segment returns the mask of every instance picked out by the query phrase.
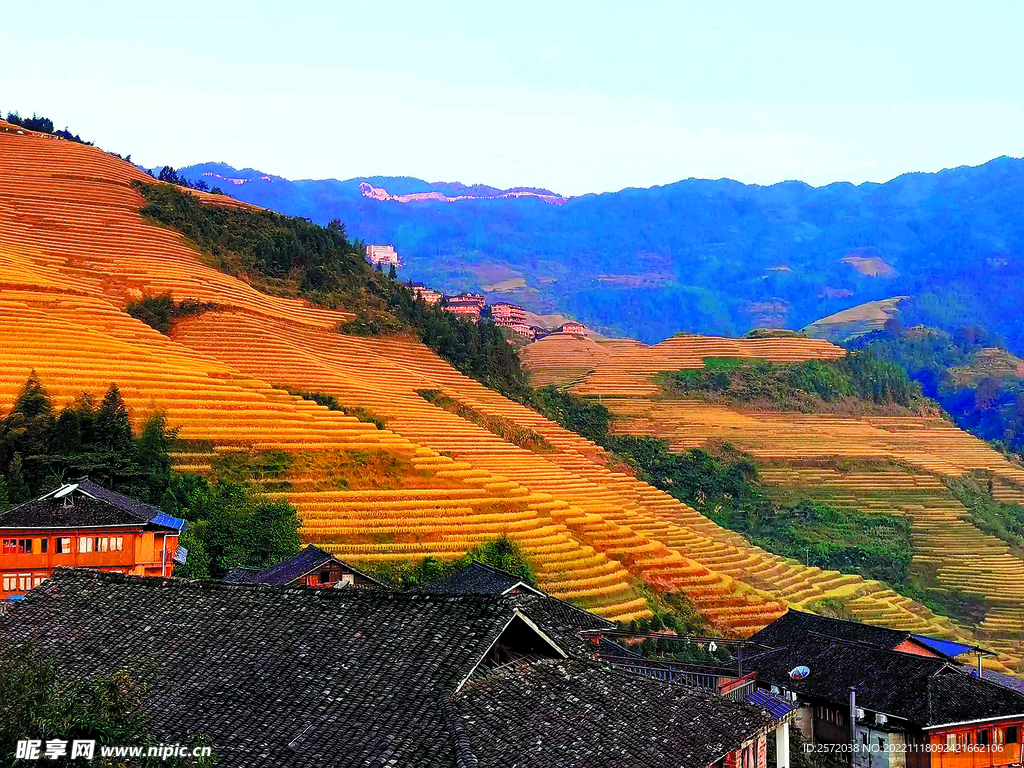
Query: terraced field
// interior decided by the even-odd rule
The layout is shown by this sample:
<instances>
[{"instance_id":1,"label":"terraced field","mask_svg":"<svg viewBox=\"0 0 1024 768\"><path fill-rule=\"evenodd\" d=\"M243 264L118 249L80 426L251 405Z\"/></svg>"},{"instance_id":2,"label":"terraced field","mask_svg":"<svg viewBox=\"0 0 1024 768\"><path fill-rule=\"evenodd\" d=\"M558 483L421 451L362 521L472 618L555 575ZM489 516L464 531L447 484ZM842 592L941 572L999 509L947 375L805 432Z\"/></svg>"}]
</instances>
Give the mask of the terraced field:
<instances>
[{"instance_id":1,"label":"terraced field","mask_svg":"<svg viewBox=\"0 0 1024 768\"><path fill-rule=\"evenodd\" d=\"M704 367L704 357L764 358L782 362L841 357L844 353L842 349L824 341L793 337L750 338L736 339L680 334L653 346L632 340L609 339L598 341L570 334L553 334L523 348L522 354L523 363L530 370L534 386L571 384L573 393L581 395L622 397L655 395L660 391L649 379L658 372Z\"/></svg>"},{"instance_id":2,"label":"terraced field","mask_svg":"<svg viewBox=\"0 0 1024 768\"><path fill-rule=\"evenodd\" d=\"M281 450L294 457L285 492L301 511L303 537L356 562L434 555L451 558L482 540L506 533L522 543L546 588L618 620L648 615L647 589L685 590L720 627L742 635L760 627L791 605L803 605L823 597L845 597L864 619L932 633L967 636L953 625L875 582L801 566L758 549L662 492L616 470L601 448L461 375L422 345L407 341L346 337L333 330L348 314L305 306L302 301L271 297L214 270L173 233L147 223L138 213L142 200L129 183L143 174L101 150L16 130L0 122L0 392L0 408L7 408L32 368L59 403L117 381L135 417L162 407L183 437L205 447L176 457L180 468L204 472L219 455ZM734 341L678 337L653 348L629 342L602 342L587 348L594 358L576 365L581 387L618 397L628 416L652 431L665 428L631 387L650 393L650 373L694 363L706 355L735 354L788 360L839 353L827 344L788 339ZM217 310L178 322L169 339L124 314L125 303L143 293L166 293L217 304ZM423 399L417 391L432 389L469 408L542 436L546 450L530 451ZM378 453L399 459L407 474L385 487L339 483L332 467ZM387 421L384 430L292 396L280 386L331 393L344 405L365 408ZM938 467L952 463L920 447L921 436L880 424L870 427L904 440L905 450L929 455ZM944 438L940 425L930 425L926 440ZM788 449L801 451L795 435Z\"/></svg>"},{"instance_id":3,"label":"terraced field","mask_svg":"<svg viewBox=\"0 0 1024 768\"><path fill-rule=\"evenodd\" d=\"M703 356L761 357L778 360L799 360L812 356L810 346L801 359L800 344L814 345L813 356L833 357L843 352L825 342L790 339L757 340L757 347L728 340L677 337L654 347L622 342L611 344L556 341L541 347L548 339L526 348L524 359L544 380L558 381L558 367L588 366L589 373L572 379L570 391L585 395L598 395L616 417L613 429L619 433L648 434L664 438L677 451L725 441L752 455L761 467L762 478L773 494L785 499L818 498L841 507L908 517L912 522L914 565L933 573L937 587L984 598L988 609L984 620L972 635L1011 657L1019 657L1024 636L1024 561L1004 542L978 529L966 519L969 511L950 493L942 480L979 470L991 474L995 498L1019 503L1024 497L1024 471L976 438L938 417L845 417L832 415L753 411L663 396L649 378L654 371L703 367ZM890 591L855 599L849 606L861 619L909 627L883 605L901 601ZM802 593L786 595L789 601L806 604L814 599ZM785 343L784 353L775 352L771 345ZM832 573L836 584L848 578ZM835 588L830 596L843 596Z\"/></svg>"}]
</instances>

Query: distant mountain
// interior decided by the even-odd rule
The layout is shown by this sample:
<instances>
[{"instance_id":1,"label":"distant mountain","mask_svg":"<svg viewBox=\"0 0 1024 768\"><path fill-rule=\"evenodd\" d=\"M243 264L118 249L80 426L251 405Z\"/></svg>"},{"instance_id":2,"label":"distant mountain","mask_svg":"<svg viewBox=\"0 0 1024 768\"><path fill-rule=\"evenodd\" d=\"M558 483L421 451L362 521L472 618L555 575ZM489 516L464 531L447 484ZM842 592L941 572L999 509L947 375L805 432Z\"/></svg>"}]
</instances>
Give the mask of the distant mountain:
<instances>
[{"instance_id":1,"label":"distant mountain","mask_svg":"<svg viewBox=\"0 0 1024 768\"><path fill-rule=\"evenodd\" d=\"M294 182L252 169L238 171L223 164L203 164L182 171L191 180L202 178L238 198L322 223L338 217L352 235L367 242L395 244L406 265L401 275L447 290L481 290L493 297L520 302L533 312L570 314L601 331L654 342L680 331L735 335L756 327L799 327L858 305L902 295L901 320L951 329L978 324L1000 335L1011 350L1024 352L1024 216L1024 161L1003 156L981 166L905 175L884 184L837 183L818 188L794 181L769 186L691 179L660 187L566 198L538 189L500 190L395 177Z\"/></svg>"}]
</instances>

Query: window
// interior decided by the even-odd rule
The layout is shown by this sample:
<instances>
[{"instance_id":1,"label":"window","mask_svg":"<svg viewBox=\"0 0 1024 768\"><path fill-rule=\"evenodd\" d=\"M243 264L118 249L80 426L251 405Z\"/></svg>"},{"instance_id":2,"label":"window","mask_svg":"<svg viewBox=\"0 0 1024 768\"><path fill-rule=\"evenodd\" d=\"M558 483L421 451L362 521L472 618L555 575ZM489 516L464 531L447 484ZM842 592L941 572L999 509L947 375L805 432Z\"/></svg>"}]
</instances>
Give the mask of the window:
<instances>
[{"instance_id":1,"label":"window","mask_svg":"<svg viewBox=\"0 0 1024 768\"><path fill-rule=\"evenodd\" d=\"M46 581L48 577L44 574L37 574L33 576L33 587L39 586L42 582Z\"/></svg>"},{"instance_id":2,"label":"window","mask_svg":"<svg viewBox=\"0 0 1024 768\"><path fill-rule=\"evenodd\" d=\"M79 553L88 553L93 552L94 544L94 539L91 537L79 537Z\"/></svg>"},{"instance_id":3,"label":"window","mask_svg":"<svg viewBox=\"0 0 1024 768\"><path fill-rule=\"evenodd\" d=\"M320 584L326 584L330 582L330 575L331 575L329 570L324 570L319 573L318 578Z\"/></svg>"},{"instance_id":4,"label":"window","mask_svg":"<svg viewBox=\"0 0 1024 768\"><path fill-rule=\"evenodd\" d=\"M955 752L957 743L956 740L956 734L952 733L946 733L946 752Z\"/></svg>"},{"instance_id":5,"label":"window","mask_svg":"<svg viewBox=\"0 0 1024 768\"><path fill-rule=\"evenodd\" d=\"M1004 729L1000 728L995 728L993 734L994 732L994 745L1001 745L1005 743L1004 740L1005 734Z\"/></svg>"},{"instance_id":6,"label":"window","mask_svg":"<svg viewBox=\"0 0 1024 768\"><path fill-rule=\"evenodd\" d=\"M46 538L39 539L40 543L39 552L42 554L46 554L48 551L48 546L49 540Z\"/></svg>"},{"instance_id":7,"label":"window","mask_svg":"<svg viewBox=\"0 0 1024 768\"><path fill-rule=\"evenodd\" d=\"M32 587L32 574L28 573L23 574L18 574L18 587L19 591L29 591Z\"/></svg>"},{"instance_id":8,"label":"window","mask_svg":"<svg viewBox=\"0 0 1024 768\"><path fill-rule=\"evenodd\" d=\"M977 737L977 744L980 746L990 746L990 732L988 729L978 730Z\"/></svg>"},{"instance_id":9,"label":"window","mask_svg":"<svg viewBox=\"0 0 1024 768\"><path fill-rule=\"evenodd\" d=\"M66 554L71 552L71 537L62 537L55 540L55 554Z\"/></svg>"},{"instance_id":10,"label":"window","mask_svg":"<svg viewBox=\"0 0 1024 768\"><path fill-rule=\"evenodd\" d=\"M1018 743L1018 730L1017 726L1010 726L1005 729L1005 743Z\"/></svg>"},{"instance_id":11,"label":"window","mask_svg":"<svg viewBox=\"0 0 1024 768\"><path fill-rule=\"evenodd\" d=\"M16 576L12 575L3 575L3 592L10 592L15 591L16 587Z\"/></svg>"},{"instance_id":12,"label":"window","mask_svg":"<svg viewBox=\"0 0 1024 768\"><path fill-rule=\"evenodd\" d=\"M877 741L878 748L880 752L886 752L886 747L885 738L879 737Z\"/></svg>"},{"instance_id":13,"label":"window","mask_svg":"<svg viewBox=\"0 0 1024 768\"><path fill-rule=\"evenodd\" d=\"M105 552L109 551L109 537L97 537L95 540L95 552Z\"/></svg>"},{"instance_id":14,"label":"window","mask_svg":"<svg viewBox=\"0 0 1024 768\"><path fill-rule=\"evenodd\" d=\"M32 539L3 539L3 555L32 554Z\"/></svg>"},{"instance_id":15,"label":"window","mask_svg":"<svg viewBox=\"0 0 1024 768\"><path fill-rule=\"evenodd\" d=\"M124 540L123 537L118 537L114 538L111 538L111 551L123 551L123 544Z\"/></svg>"}]
</instances>

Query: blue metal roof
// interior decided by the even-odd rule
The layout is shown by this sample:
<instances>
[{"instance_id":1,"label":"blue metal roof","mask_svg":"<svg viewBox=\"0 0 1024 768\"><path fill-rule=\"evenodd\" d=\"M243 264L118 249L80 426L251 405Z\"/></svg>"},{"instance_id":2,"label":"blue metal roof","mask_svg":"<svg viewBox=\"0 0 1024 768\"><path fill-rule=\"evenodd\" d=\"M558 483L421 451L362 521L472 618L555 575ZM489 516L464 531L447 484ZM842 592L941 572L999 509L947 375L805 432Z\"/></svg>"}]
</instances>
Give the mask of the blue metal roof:
<instances>
[{"instance_id":1,"label":"blue metal roof","mask_svg":"<svg viewBox=\"0 0 1024 768\"><path fill-rule=\"evenodd\" d=\"M947 640L943 640L919 635L912 635L913 639L946 656L951 657L955 657L967 653L978 650L976 647Z\"/></svg>"},{"instance_id":2,"label":"blue metal roof","mask_svg":"<svg viewBox=\"0 0 1024 768\"><path fill-rule=\"evenodd\" d=\"M150 520L151 523L171 528L181 531L186 527L186 523L184 520L174 517L163 512L158 512Z\"/></svg>"},{"instance_id":3,"label":"blue metal roof","mask_svg":"<svg viewBox=\"0 0 1024 768\"><path fill-rule=\"evenodd\" d=\"M757 690L747 696L745 700L748 703L766 710L773 718L780 719L785 717L796 709L790 703L772 694L765 691Z\"/></svg>"}]
</instances>

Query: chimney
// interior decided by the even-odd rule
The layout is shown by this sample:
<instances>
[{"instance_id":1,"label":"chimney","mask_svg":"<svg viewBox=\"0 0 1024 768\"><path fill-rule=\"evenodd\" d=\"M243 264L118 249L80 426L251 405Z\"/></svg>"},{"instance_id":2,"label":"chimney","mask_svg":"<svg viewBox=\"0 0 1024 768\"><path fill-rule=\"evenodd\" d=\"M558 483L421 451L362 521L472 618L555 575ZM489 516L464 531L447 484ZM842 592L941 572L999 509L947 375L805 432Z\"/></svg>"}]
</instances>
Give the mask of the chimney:
<instances>
[{"instance_id":1,"label":"chimney","mask_svg":"<svg viewBox=\"0 0 1024 768\"><path fill-rule=\"evenodd\" d=\"M856 692L855 687L851 686L849 690L850 742L851 746L850 755L850 764L851 768L856 768L856 751L858 747L856 739L856 721L857 715Z\"/></svg>"}]
</instances>

